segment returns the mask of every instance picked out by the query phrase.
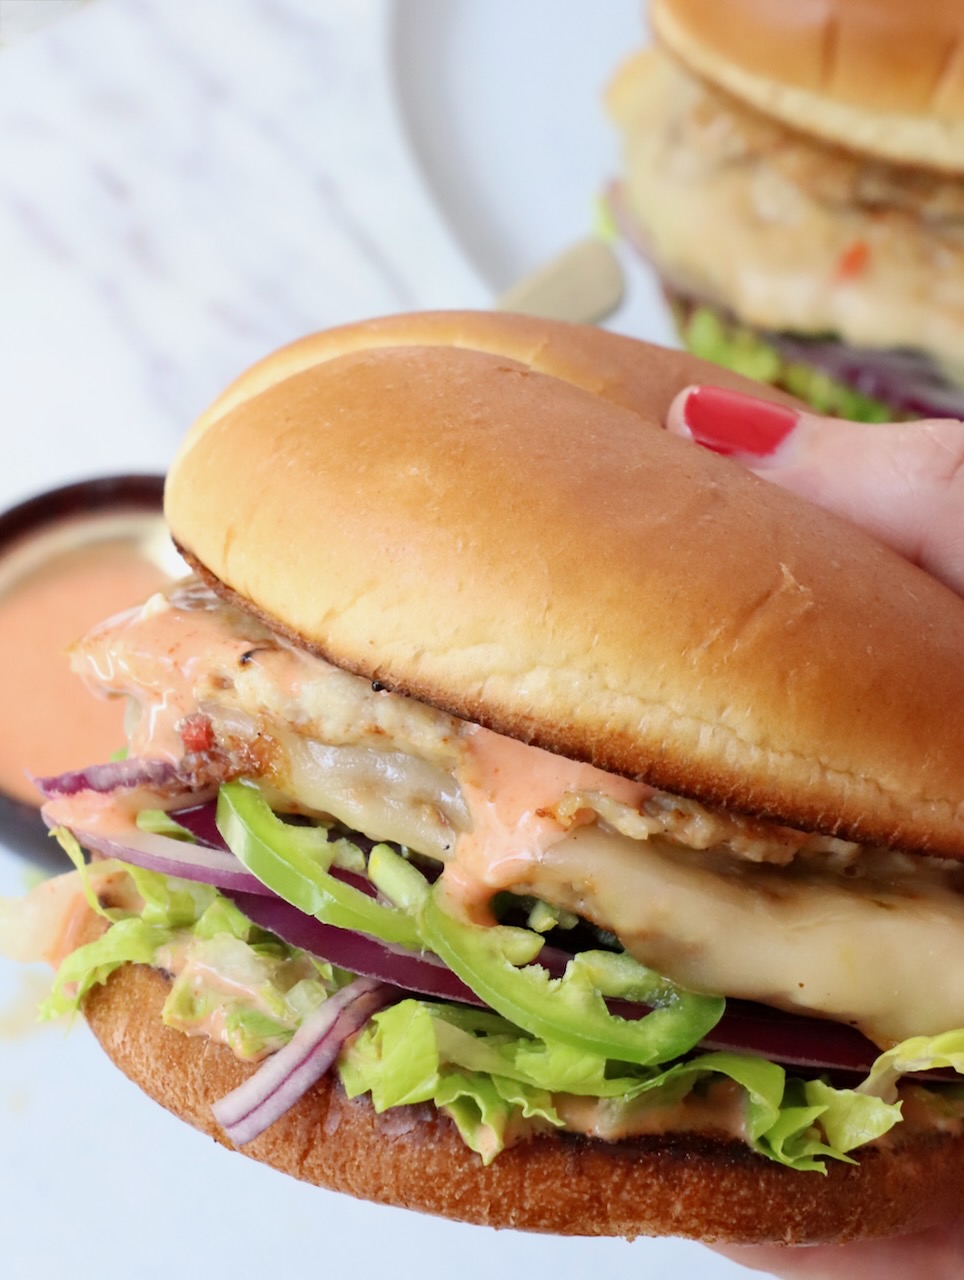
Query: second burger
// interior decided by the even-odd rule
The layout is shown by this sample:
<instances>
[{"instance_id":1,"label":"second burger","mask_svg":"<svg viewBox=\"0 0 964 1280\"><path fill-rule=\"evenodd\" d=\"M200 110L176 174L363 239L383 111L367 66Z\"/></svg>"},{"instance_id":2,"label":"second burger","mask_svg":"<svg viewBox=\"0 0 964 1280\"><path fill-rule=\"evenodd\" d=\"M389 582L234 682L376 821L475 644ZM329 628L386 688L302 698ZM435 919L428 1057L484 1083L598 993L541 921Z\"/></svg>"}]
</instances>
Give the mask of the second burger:
<instances>
[{"instance_id":1,"label":"second burger","mask_svg":"<svg viewBox=\"0 0 964 1280\"><path fill-rule=\"evenodd\" d=\"M626 62L609 89L609 108L623 135L626 174L612 196L617 220L660 274L683 343L696 354L800 396L820 412L866 421L964 415L964 55L964 5L958 0L926 0L912 6L893 0L832 0L828 3L742 0L723 6L688 0L655 0L651 18L659 44Z\"/></svg>"}]
</instances>

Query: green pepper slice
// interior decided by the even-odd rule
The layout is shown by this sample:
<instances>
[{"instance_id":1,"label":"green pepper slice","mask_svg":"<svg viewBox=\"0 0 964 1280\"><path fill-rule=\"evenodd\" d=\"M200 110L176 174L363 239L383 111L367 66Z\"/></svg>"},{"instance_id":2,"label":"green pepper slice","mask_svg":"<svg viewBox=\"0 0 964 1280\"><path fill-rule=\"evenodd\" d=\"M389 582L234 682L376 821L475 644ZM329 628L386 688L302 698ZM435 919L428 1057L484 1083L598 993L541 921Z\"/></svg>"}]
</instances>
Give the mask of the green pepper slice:
<instances>
[{"instance_id":1,"label":"green pepper slice","mask_svg":"<svg viewBox=\"0 0 964 1280\"><path fill-rule=\"evenodd\" d=\"M545 939L529 930L499 926L479 926L458 920L442 906L440 882L430 888L417 871L384 846L373 852L369 872L384 893L416 914L423 940L488 1006L519 1027L543 1039L559 1041L607 1058L644 1066L668 1061L692 1049L720 1019L726 1003L723 998L684 991L624 953L588 951L575 954L562 977L553 978L545 968L533 963ZM646 1003L652 1011L638 1019L625 1019L609 1011L604 996Z\"/></svg>"},{"instance_id":2,"label":"green pepper slice","mask_svg":"<svg viewBox=\"0 0 964 1280\"><path fill-rule=\"evenodd\" d=\"M382 904L328 873L333 853L325 828L291 826L276 816L256 786L240 781L222 785L219 792L216 820L219 831L237 858L256 878L291 905L327 924L360 932L387 942L418 950L422 945L415 920L404 912Z\"/></svg>"}]
</instances>

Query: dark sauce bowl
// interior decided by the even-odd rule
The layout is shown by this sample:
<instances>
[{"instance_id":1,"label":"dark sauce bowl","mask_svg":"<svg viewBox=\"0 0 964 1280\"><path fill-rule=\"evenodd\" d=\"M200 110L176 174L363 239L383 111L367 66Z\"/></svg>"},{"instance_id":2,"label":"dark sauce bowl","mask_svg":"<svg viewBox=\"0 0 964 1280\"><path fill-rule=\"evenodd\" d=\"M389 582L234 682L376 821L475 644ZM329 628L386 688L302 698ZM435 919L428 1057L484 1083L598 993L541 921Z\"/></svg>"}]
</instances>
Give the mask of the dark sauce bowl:
<instances>
[{"instance_id":1,"label":"dark sauce bowl","mask_svg":"<svg viewBox=\"0 0 964 1280\"><path fill-rule=\"evenodd\" d=\"M97 477L73 483L35 495L0 514L0 627L2 623L4 602L16 587L69 553L76 554L83 546L107 542L121 546L128 541L138 557L157 567L162 576L174 577L184 570L166 532L162 511L164 477L152 474L127 474ZM0 777L0 839L7 847L46 870L66 870L65 856L50 836L40 814L41 797L34 806L10 792ZM73 762L78 768L99 761L83 760ZM78 624L77 637L87 628L89 621ZM118 603L118 609L138 602L129 600ZM5 731L12 732L8 719Z\"/></svg>"}]
</instances>

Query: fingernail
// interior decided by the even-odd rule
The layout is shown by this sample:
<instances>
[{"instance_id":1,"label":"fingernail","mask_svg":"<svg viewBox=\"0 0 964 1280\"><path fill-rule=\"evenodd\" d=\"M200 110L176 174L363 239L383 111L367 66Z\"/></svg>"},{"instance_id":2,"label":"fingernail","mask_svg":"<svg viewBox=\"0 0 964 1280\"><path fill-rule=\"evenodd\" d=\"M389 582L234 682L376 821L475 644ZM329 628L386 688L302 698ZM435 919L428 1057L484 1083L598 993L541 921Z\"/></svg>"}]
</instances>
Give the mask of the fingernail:
<instances>
[{"instance_id":1,"label":"fingernail","mask_svg":"<svg viewBox=\"0 0 964 1280\"><path fill-rule=\"evenodd\" d=\"M761 458L771 454L784 440L796 424L799 416L796 411L752 396L712 386L698 386L689 393L682 407L683 420L693 439L701 445L721 455L744 455Z\"/></svg>"}]
</instances>

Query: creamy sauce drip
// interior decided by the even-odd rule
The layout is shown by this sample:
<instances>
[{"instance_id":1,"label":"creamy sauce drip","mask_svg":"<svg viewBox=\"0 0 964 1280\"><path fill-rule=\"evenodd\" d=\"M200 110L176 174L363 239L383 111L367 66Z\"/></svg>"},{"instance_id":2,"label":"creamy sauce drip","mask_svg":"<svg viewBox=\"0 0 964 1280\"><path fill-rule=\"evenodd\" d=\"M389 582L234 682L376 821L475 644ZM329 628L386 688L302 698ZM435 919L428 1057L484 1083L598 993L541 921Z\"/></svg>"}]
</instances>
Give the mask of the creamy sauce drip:
<instances>
[{"instance_id":1,"label":"creamy sauce drip","mask_svg":"<svg viewBox=\"0 0 964 1280\"><path fill-rule=\"evenodd\" d=\"M38 776L53 775L105 759L124 743L123 707L116 702L92 701L70 672L66 654L69 646L88 628L104 616L127 607L160 586L165 576L129 539L111 539L63 551L0 593L0 703L3 707L3 732L0 736L0 788L27 804L39 805L40 798L26 771Z\"/></svg>"},{"instance_id":2,"label":"creamy sauce drip","mask_svg":"<svg viewBox=\"0 0 964 1280\"><path fill-rule=\"evenodd\" d=\"M225 628L222 610L212 593L193 582L178 588L169 599L158 593L146 605L103 623L73 648L71 665L91 691L101 696L129 698L128 735L131 754L160 758L176 764L185 752L178 725L197 708L206 691L224 679L223 668L232 673L244 653L260 643L271 640L270 633L251 618L243 630L233 632Z\"/></svg>"},{"instance_id":3,"label":"creamy sauce drip","mask_svg":"<svg viewBox=\"0 0 964 1280\"><path fill-rule=\"evenodd\" d=\"M466 723L400 695L388 693L272 637L256 622L193 585L98 633L80 648L78 660L88 679L137 698L142 710L132 738L135 752L178 758L178 720L201 708L233 734L268 732L277 746L268 780L272 787L297 789L300 807L335 816L379 838L395 838L446 863L443 879L452 907L471 919L487 920L490 897L503 887L533 894L612 930L634 956L684 985L853 1023L880 1044L964 1025L964 896L960 866L872 850L721 814ZM85 819L108 822L79 800L58 802L57 818L81 830Z\"/></svg>"},{"instance_id":4,"label":"creamy sauce drip","mask_svg":"<svg viewBox=\"0 0 964 1280\"><path fill-rule=\"evenodd\" d=\"M738 1085L729 1079L716 1079L705 1085L698 1085L681 1099L667 1104L656 1092L651 1101L644 1095L629 1106L620 1100L561 1094L554 1095L553 1101L566 1129L607 1142L674 1133L696 1133L739 1141L746 1141L746 1092Z\"/></svg>"},{"instance_id":5,"label":"creamy sauce drip","mask_svg":"<svg viewBox=\"0 0 964 1280\"><path fill-rule=\"evenodd\" d=\"M455 853L444 871L444 884L452 902L480 923L492 922L487 906L494 893L525 882L531 865L540 863L549 848L559 841L570 827L595 820L596 814L589 806L592 792L637 811L654 792L652 788L479 728L465 732L464 748L456 771L461 794L472 819L470 829L459 833ZM556 811L565 796L581 792L587 803L564 818Z\"/></svg>"}]
</instances>

